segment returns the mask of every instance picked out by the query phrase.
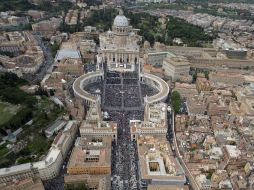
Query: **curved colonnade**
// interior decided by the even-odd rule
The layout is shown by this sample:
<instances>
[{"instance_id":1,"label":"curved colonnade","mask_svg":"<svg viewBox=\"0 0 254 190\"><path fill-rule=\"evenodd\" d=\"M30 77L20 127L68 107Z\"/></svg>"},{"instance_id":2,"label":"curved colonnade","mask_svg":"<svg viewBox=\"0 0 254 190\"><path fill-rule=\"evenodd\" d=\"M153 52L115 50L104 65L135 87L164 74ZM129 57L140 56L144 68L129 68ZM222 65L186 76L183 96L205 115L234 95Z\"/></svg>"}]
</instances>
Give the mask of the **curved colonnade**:
<instances>
[{"instance_id":1,"label":"curved colonnade","mask_svg":"<svg viewBox=\"0 0 254 190\"><path fill-rule=\"evenodd\" d=\"M93 95L88 92L84 90L84 87L94 82L102 81L104 78L104 72L102 71L95 71L97 72L93 72L85 74L79 77L75 80L73 84L73 88L75 96L76 96L84 100L84 102L86 105L90 105L96 103L98 103L100 99L98 96Z\"/></svg>"},{"instance_id":2,"label":"curved colonnade","mask_svg":"<svg viewBox=\"0 0 254 190\"><path fill-rule=\"evenodd\" d=\"M152 104L156 103L163 102L167 99L169 92L169 87L167 83L162 79L152 74L146 73L141 73L140 76L140 80L145 83L145 84L150 85L155 88L160 92L152 96L149 96L145 98L145 102L148 104Z\"/></svg>"},{"instance_id":3,"label":"curved colonnade","mask_svg":"<svg viewBox=\"0 0 254 190\"><path fill-rule=\"evenodd\" d=\"M84 89L85 86L94 82L102 81L104 78L104 72L102 71L95 71L97 72L88 73L81 76L74 81L73 86L74 93L76 97L82 98L87 105L92 105L90 104L98 103L100 98L94 95L93 95L86 91ZM147 73L141 73L140 76L140 80L145 83L155 88L160 92L152 96L149 96L145 97L145 103L150 104L152 104L164 101L167 99L169 92L169 87L167 83L165 81L158 77L154 75Z\"/></svg>"}]
</instances>

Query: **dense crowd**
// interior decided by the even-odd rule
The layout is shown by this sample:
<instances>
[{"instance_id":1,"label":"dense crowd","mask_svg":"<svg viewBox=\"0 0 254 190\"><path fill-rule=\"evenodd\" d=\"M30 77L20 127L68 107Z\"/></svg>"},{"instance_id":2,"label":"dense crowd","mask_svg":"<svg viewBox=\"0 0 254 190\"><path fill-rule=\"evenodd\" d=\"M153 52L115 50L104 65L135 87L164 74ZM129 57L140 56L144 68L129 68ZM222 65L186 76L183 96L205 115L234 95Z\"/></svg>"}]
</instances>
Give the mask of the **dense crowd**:
<instances>
[{"instance_id":1,"label":"dense crowd","mask_svg":"<svg viewBox=\"0 0 254 190\"><path fill-rule=\"evenodd\" d=\"M131 107L141 107L142 105L142 99L141 101L139 82L137 75L134 73L121 73L111 72L106 74L106 78L104 83L105 87L105 92L103 98L103 102L105 107L118 107L122 109L122 108Z\"/></svg>"},{"instance_id":2,"label":"dense crowd","mask_svg":"<svg viewBox=\"0 0 254 190\"><path fill-rule=\"evenodd\" d=\"M112 190L131 189L138 189L139 185L138 180L138 170L137 155L135 147L135 143L131 141L130 135L129 120L136 119L143 119L143 112L139 111L123 112L125 111L112 111L108 110L109 113L112 120L118 122L118 137L117 144L113 147L112 160Z\"/></svg>"},{"instance_id":3,"label":"dense crowd","mask_svg":"<svg viewBox=\"0 0 254 190\"><path fill-rule=\"evenodd\" d=\"M140 83L140 85L142 97L145 97L147 95L148 96L152 96L158 93L158 90L144 83Z\"/></svg>"},{"instance_id":4,"label":"dense crowd","mask_svg":"<svg viewBox=\"0 0 254 190\"><path fill-rule=\"evenodd\" d=\"M105 106L117 107L121 107L122 103L122 101L121 86L119 85L106 85L105 89L105 93L104 97L105 99L103 101Z\"/></svg>"},{"instance_id":5,"label":"dense crowd","mask_svg":"<svg viewBox=\"0 0 254 190\"><path fill-rule=\"evenodd\" d=\"M136 73L130 73L128 72L124 73L110 72L105 73L105 80L101 83L95 83L88 85L84 89L93 94L98 94L98 89L102 99L102 108L111 108L113 107L119 110L123 110L125 108L135 108L142 107L143 103L143 97L147 96L151 96L159 92L157 90L150 86L139 81Z\"/></svg>"},{"instance_id":6,"label":"dense crowd","mask_svg":"<svg viewBox=\"0 0 254 190\"><path fill-rule=\"evenodd\" d=\"M141 98L139 88L139 86L135 86L125 85L124 88L124 107L136 107L141 106Z\"/></svg>"},{"instance_id":7,"label":"dense crowd","mask_svg":"<svg viewBox=\"0 0 254 190\"><path fill-rule=\"evenodd\" d=\"M107 72L106 75L107 78L120 77L120 73L114 72Z\"/></svg>"},{"instance_id":8,"label":"dense crowd","mask_svg":"<svg viewBox=\"0 0 254 190\"><path fill-rule=\"evenodd\" d=\"M137 79L138 78L138 74L135 72L124 72L126 73L122 73L123 77L123 78L130 79Z\"/></svg>"},{"instance_id":9,"label":"dense crowd","mask_svg":"<svg viewBox=\"0 0 254 190\"><path fill-rule=\"evenodd\" d=\"M91 72L95 72L96 70L96 64L91 63L87 63L86 65L85 63L84 69L86 73Z\"/></svg>"},{"instance_id":10,"label":"dense crowd","mask_svg":"<svg viewBox=\"0 0 254 190\"><path fill-rule=\"evenodd\" d=\"M138 80L136 79L123 79L123 84L128 85L138 85Z\"/></svg>"},{"instance_id":11,"label":"dense crowd","mask_svg":"<svg viewBox=\"0 0 254 190\"><path fill-rule=\"evenodd\" d=\"M106 80L106 84L121 84L121 79L119 78L107 78Z\"/></svg>"},{"instance_id":12,"label":"dense crowd","mask_svg":"<svg viewBox=\"0 0 254 190\"><path fill-rule=\"evenodd\" d=\"M103 86L104 85L100 82L95 82L93 83L92 83L84 87L84 91L85 90L91 93L92 94L97 94L98 89L101 93L102 92Z\"/></svg>"}]
</instances>

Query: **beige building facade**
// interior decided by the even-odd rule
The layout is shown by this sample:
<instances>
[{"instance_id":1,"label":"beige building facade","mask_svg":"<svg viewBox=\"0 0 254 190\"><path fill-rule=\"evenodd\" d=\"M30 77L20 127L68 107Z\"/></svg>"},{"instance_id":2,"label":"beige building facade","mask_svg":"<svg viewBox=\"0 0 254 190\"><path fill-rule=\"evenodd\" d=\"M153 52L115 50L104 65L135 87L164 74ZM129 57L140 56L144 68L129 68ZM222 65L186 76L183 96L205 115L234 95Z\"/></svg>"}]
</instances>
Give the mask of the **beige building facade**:
<instances>
[{"instance_id":1,"label":"beige building facade","mask_svg":"<svg viewBox=\"0 0 254 190\"><path fill-rule=\"evenodd\" d=\"M171 77L172 81L176 81L176 80L180 79L181 76L189 75L190 68L190 64L186 58L179 56L175 57L166 57L163 62L163 67L166 76Z\"/></svg>"},{"instance_id":2,"label":"beige building facade","mask_svg":"<svg viewBox=\"0 0 254 190\"><path fill-rule=\"evenodd\" d=\"M142 38L137 34L138 30L131 27L133 26L129 26L129 20L124 16L122 11L119 11L119 15L117 15L115 19L112 27L112 31L110 30L105 33L101 34L99 38L100 40L100 46L99 53L100 59L97 60L97 62L100 61L106 62L109 70L122 72L129 71L134 71L138 67L139 63L139 51L140 51L138 43Z\"/></svg>"}]
</instances>

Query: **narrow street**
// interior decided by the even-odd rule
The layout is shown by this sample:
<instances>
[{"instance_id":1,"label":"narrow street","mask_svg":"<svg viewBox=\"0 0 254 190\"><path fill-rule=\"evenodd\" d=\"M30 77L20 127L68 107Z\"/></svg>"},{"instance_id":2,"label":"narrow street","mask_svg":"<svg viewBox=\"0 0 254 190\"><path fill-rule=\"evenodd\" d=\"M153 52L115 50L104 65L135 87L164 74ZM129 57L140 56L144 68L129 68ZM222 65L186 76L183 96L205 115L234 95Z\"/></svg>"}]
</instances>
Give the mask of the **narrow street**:
<instances>
[{"instance_id":1,"label":"narrow street","mask_svg":"<svg viewBox=\"0 0 254 190\"><path fill-rule=\"evenodd\" d=\"M136 150L135 143L131 141L129 123L129 119L142 119L143 116L141 111L135 111L127 112L123 111L121 112L109 111L109 115L110 115L112 119L118 123L118 139L117 144L113 146L112 165L112 190L130 190L139 189L138 176L138 167Z\"/></svg>"},{"instance_id":2,"label":"narrow street","mask_svg":"<svg viewBox=\"0 0 254 190\"><path fill-rule=\"evenodd\" d=\"M39 46L41 47L44 54L44 58L45 58L44 62L41 66L39 70L36 74L32 75L31 74L25 75L22 77L27 80L33 84L35 84L40 81L41 81L48 71L52 65L54 61L53 57L52 56L50 48L47 46L49 45L45 43L47 42L43 42L40 34L39 33L35 33L34 36L37 41Z\"/></svg>"}]
</instances>

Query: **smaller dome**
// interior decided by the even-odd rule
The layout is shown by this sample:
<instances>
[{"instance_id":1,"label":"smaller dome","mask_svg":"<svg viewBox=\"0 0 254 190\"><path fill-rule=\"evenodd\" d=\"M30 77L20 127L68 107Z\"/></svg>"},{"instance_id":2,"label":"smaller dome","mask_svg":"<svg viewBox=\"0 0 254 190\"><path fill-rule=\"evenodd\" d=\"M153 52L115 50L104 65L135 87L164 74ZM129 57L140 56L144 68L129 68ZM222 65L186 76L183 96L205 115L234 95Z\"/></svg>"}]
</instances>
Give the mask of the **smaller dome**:
<instances>
[{"instance_id":1,"label":"smaller dome","mask_svg":"<svg viewBox=\"0 0 254 190\"><path fill-rule=\"evenodd\" d=\"M147 41L145 41L144 44L144 48L151 48L151 46L149 42Z\"/></svg>"}]
</instances>

